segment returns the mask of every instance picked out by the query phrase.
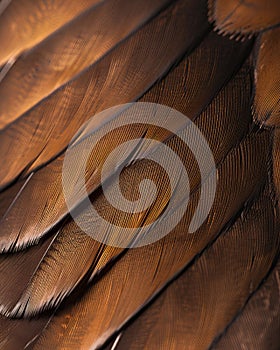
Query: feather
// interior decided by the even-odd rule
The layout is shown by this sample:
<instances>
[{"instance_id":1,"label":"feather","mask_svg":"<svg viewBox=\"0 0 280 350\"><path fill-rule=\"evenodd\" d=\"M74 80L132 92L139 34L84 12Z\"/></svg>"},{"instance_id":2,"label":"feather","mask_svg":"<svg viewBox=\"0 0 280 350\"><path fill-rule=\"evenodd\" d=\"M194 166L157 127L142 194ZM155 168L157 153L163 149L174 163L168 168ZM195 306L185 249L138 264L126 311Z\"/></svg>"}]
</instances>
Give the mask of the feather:
<instances>
[{"instance_id":1,"label":"feather","mask_svg":"<svg viewBox=\"0 0 280 350\"><path fill-rule=\"evenodd\" d=\"M267 190L251 207L247 207L230 230L219 237L215 243L211 246L176 280L157 298L155 302L144 311L127 329L123 330L115 350L128 349L208 349L215 337L221 333L245 304L248 297L258 286L272 265L275 256L279 250L279 237L276 224L275 209ZM239 346L225 346L220 349L235 349ZM246 330L246 325L242 328Z\"/></svg>"},{"instance_id":2,"label":"feather","mask_svg":"<svg viewBox=\"0 0 280 350\"><path fill-rule=\"evenodd\" d=\"M85 0L77 2L66 2L62 0L39 0L35 2L33 0L17 1L13 1L6 7L7 0L4 3L5 9L1 15L0 28L0 39L1 45L0 62L0 66L4 64L13 58L18 56L36 45L54 32L77 16L91 7L99 4L102 0Z\"/></svg>"},{"instance_id":3,"label":"feather","mask_svg":"<svg viewBox=\"0 0 280 350\"><path fill-rule=\"evenodd\" d=\"M137 0L130 2L123 0L108 0L99 6L95 7L73 20L66 26L57 32L24 56L19 58L14 64L0 84L0 129L1 129L18 119L21 115L55 90L61 87L95 62L100 59L121 41L138 29L142 24L146 22L165 6L170 0L143 1Z\"/></svg>"},{"instance_id":4,"label":"feather","mask_svg":"<svg viewBox=\"0 0 280 350\"><path fill-rule=\"evenodd\" d=\"M267 173L268 161L268 155L270 148L270 132L263 132L248 136L239 147L231 152L218 170L219 183L214 204L207 220L195 234L186 234L186 228L188 227L198 200L198 193L191 197L188 210L179 224L169 235L157 242L140 248L130 249L106 275L89 289L87 293L73 303L63 308L53 318L36 343L34 349L63 347L64 349L79 348L88 348L95 349L103 344L118 330L158 292L218 235L233 219L247 202L256 195L262 185ZM129 188L135 188L134 180L137 174L136 162L128 182L124 175L124 183L129 184ZM123 219L119 214L118 218L124 224L130 226L131 215L124 215ZM91 228L103 231L103 227L93 219L95 225ZM147 168L140 165L140 175ZM255 161L255 154L259 154L259 162ZM87 224L90 225L90 218L87 217ZM237 163L238 158L243 160ZM233 175L229 178L229 173ZM97 204L100 199L96 199Z\"/></svg>"},{"instance_id":5,"label":"feather","mask_svg":"<svg viewBox=\"0 0 280 350\"><path fill-rule=\"evenodd\" d=\"M119 45L101 60L66 85L41 103L5 130L0 140L0 146L4 155L9 153L9 157L3 157L0 175L2 186L11 182L22 172L28 173L49 161L66 148L71 139L82 124L95 114L107 108L123 103L134 101L153 85L156 80L163 76L176 61L198 44L209 29L206 19L206 13L202 11L204 0L194 1L178 0L133 35Z\"/></svg>"},{"instance_id":6,"label":"feather","mask_svg":"<svg viewBox=\"0 0 280 350\"><path fill-rule=\"evenodd\" d=\"M240 52L240 56L236 54L236 44L225 38L221 38L212 32L199 47L191 55L184 58L180 64L172 70L166 78L154 86L140 101L146 101L168 105L180 111L193 120L210 102L215 95L240 65L245 52ZM62 186L62 173L64 156L60 156L50 164L29 176L27 180L22 180L20 189L15 195L14 185L0 195L2 203L7 202L5 215L1 220L1 250L20 249L35 243L68 213ZM217 148L217 140L210 140L215 154L219 152L216 159L219 162L229 149L234 146L230 140L237 144L241 136L236 136L245 132L246 125L249 121L249 103L250 88L248 66L238 75L230 85L213 104L211 108L202 117L198 125L206 134L217 136L209 129L208 118L215 119L216 126L222 130L219 148ZM167 137L166 133L158 134L158 129L151 126L133 127L123 128L108 135L103 142L103 146L96 149L88 163L88 174L87 192L90 193L100 185L100 174L104 161L109 153L119 144L129 139L140 137L145 134L147 138L156 138L163 141ZM83 199L79 193L73 191L71 197L77 206ZM229 104L227 114L220 115L221 121L215 114L223 110L222 104ZM228 129L228 114L232 115L231 124L232 130ZM114 121L105 128L114 129ZM239 104L232 104L233 99L239 100ZM204 73L200 74L202 64L205 68ZM243 91L244 80L246 83L247 90ZM235 54L236 62L231 59L234 52ZM14 195L15 199L11 205L11 199ZM16 220L19 216L23 220ZM83 144L76 146L82 148ZM171 93L176 89L176 94ZM202 84L205 88L201 89Z\"/></svg>"},{"instance_id":7,"label":"feather","mask_svg":"<svg viewBox=\"0 0 280 350\"><path fill-rule=\"evenodd\" d=\"M260 287L250 298L242 311L218 341L218 342L213 345L212 349L222 350L225 349L232 349L236 348L252 350L261 350L266 349L275 350L279 350L280 338L279 332L280 326L280 263L279 260L277 264L272 270L269 276L264 281Z\"/></svg>"},{"instance_id":8,"label":"feather","mask_svg":"<svg viewBox=\"0 0 280 350\"><path fill-rule=\"evenodd\" d=\"M259 41L255 72L255 88L254 111L255 122L269 126L280 126L280 101L279 97L280 91L280 80L279 63L278 63L280 51L280 28L271 30L261 34Z\"/></svg>"},{"instance_id":9,"label":"feather","mask_svg":"<svg viewBox=\"0 0 280 350\"><path fill-rule=\"evenodd\" d=\"M209 8L209 20L215 22L215 27L219 34L230 34L233 36L239 37L243 35L249 35L255 32L267 29L280 23L280 5L278 0L265 0L267 1L259 0L229 0L225 1L221 0L208 0Z\"/></svg>"},{"instance_id":10,"label":"feather","mask_svg":"<svg viewBox=\"0 0 280 350\"><path fill-rule=\"evenodd\" d=\"M89 279L93 277L89 272L93 263L97 266L94 271L100 270L96 261L101 260L106 262L121 254L121 249L106 248L82 232L72 221L61 227L55 240L44 254L44 261L40 261L40 266L30 270L28 281L29 285L22 283L20 287L21 291L19 299L14 298L12 303L10 295L10 286L0 289L0 302L3 314L15 316L30 315L38 312L42 309L55 306L72 291L79 281L87 274ZM224 88L205 111L197 118L196 123L202 132L208 135L208 141L217 164L221 163L227 155L244 137L248 130L251 121L249 100L250 92L250 76L246 62L243 67L233 80ZM169 98L170 90L176 87L177 95L181 95L184 85L175 79L176 84L172 83L173 75L182 77L182 81L186 81L182 72L186 66L180 64L164 81L159 83L163 88L161 98ZM195 173L196 169L188 164L190 179L193 188L197 192L199 188L199 179ZM111 211L103 197L98 199L94 193L92 197L98 203L99 211L104 215ZM17 262L11 254L10 262L2 267L2 273L4 277L9 275L8 271L16 266ZM95 227L96 217L87 217L86 212L80 214L82 220ZM167 144L176 149L176 144L174 140L166 140ZM119 143L122 139L122 135L114 134ZM178 152L184 158L184 148ZM123 182L129 184L132 180L128 176L128 180ZM152 96L151 91L146 98L150 100ZM217 138L215 130L221 130ZM101 231L106 233L108 228L104 227ZM212 123L212 128L208 126L210 119ZM244 82L247 87L247 92L243 87ZM133 186L128 192L133 194ZM141 180L134 180L133 184L137 183ZM175 107L180 106L173 101ZM130 126L130 136L133 131ZM17 243L22 241L17 237ZM223 109L227 104L228 110ZM141 170L141 177L145 171ZM137 171L133 176L137 178ZM23 216L19 212L16 216ZM11 218L12 223L17 220ZM236 100L240 103L231 103ZM161 177L156 180L160 183ZM159 97L156 90L155 96ZM134 173L132 168L129 173ZM161 200L166 200L164 195ZM95 153L92 159L96 159ZM115 147L113 141L111 146ZM125 221L126 217L120 219ZM25 199L24 204L29 200ZM149 131L146 136L150 136Z\"/></svg>"}]
</instances>

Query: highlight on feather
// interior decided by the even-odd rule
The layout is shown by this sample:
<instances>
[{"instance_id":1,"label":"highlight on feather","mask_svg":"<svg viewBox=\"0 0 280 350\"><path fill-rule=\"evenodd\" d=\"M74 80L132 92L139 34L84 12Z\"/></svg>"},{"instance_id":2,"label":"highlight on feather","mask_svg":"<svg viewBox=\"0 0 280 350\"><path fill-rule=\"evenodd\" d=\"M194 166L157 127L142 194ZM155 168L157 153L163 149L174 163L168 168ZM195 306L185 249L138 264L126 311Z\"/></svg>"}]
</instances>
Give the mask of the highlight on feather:
<instances>
[{"instance_id":1,"label":"highlight on feather","mask_svg":"<svg viewBox=\"0 0 280 350\"><path fill-rule=\"evenodd\" d=\"M37 0L35 3L33 0L17 1L10 1L10 5L6 6L8 1L2 0L1 4L5 10L0 13L1 17L0 24L0 39L1 43L0 62L0 66L4 64L12 58L16 58L27 50L33 48L40 42L67 23L74 19L77 16L91 7L96 6L105 0L85 0L77 2L70 1L66 2L62 0Z\"/></svg>"},{"instance_id":2,"label":"highlight on feather","mask_svg":"<svg viewBox=\"0 0 280 350\"><path fill-rule=\"evenodd\" d=\"M280 4L278 0L225 0L208 0L209 16L209 21L214 22L215 28L219 34L229 34L233 37L239 38L253 34L262 30L270 28L280 23Z\"/></svg>"}]
</instances>

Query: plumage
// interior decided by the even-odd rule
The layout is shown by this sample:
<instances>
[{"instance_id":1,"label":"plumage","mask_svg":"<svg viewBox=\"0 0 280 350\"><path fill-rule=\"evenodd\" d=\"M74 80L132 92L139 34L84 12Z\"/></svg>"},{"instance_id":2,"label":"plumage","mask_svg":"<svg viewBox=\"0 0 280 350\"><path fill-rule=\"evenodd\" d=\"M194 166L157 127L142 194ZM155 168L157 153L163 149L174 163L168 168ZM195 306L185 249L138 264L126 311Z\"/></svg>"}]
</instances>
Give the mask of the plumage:
<instances>
[{"instance_id":1,"label":"plumage","mask_svg":"<svg viewBox=\"0 0 280 350\"><path fill-rule=\"evenodd\" d=\"M17 122L6 129L1 135L0 146L4 155L9 153L9 157L3 157L2 162L6 165L0 169L1 187L7 185L22 173L28 174L52 159L64 150L80 126L96 113L112 106L133 101L137 99L168 71L170 67L188 51L192 49L198 44L210 28L207 22L206 11L202 11L204 0L196 1L177 0L164 11L113 50L100 61L86 70L74 80L67 84L20 118Z\"/></svg>"},{"instance_id":2,"label":"plumage","mask_svg":"<svg viewBox=\"0 0 280 350\"><path fill-rule=\"evenodd\" d=\"M264 191L253 206L248 205L237 219L231 229L223 234L200 256L158 297L156 301L141 314L128 328L123 330L115 348L116 350L123 349L205 349L209 348L217 335L228 325L239 310L244 306L249 295L253 294L262 280L267 274L273 262L272 245L275 255L279 249L279 235L276 230L276 222L274 212L275 208L268 193ZM233 349L238 348L227 345L222 345L220 349ZM239 245L242 239L242 246Z\"/></svg>"},{"instance_id":3,"label":"plumage","mask_svg":"<svg viewBox=\"0 0 280 350\"><path fill-rule=\"evenodd\" d=\"M232 54L237 51L235 43L211 33L191 55L184 58L180 64L172 70L166 78L154 86L140 100L168 105L175 108L194 120L223 86L234 72L238 69L246 57L247 47L240 51L240 55L235 55L236 60L232 60ZM34 243L65 217L68 211L65 201L62 185L62 173L64 156L62 155L48 165L29 176L26 180L19 181L23 185L15 196L13 186L0 195L3 204L8 196L5 215L1 220L2 234L1 251L7 251L13 249L17 250ZM208 117L214 119L216 111L222 110L222 104L229 104L228 112L238 119L232 119L237 123L232 125L234 128L228 137L232 139L234 130L239 134L238 127L242 133L243 122L248 123L250 111L248 100L243 97L250 95L249 71L248 65L228 88L231 94L228 98L223 94L213 104L214 108L210 109L200 119L205 120L202 126L203 130L208 127ZM135 137L142 137L146 132L146 137L157 138L163 141L168 136L164 133L156 137L157 128L143 125L142 127L122 129L104 139L101 151L98 147L90 158L88 169L88 176L87 189L89 193L96 189L100 183L100 172L103 165L103 161L111 151L122 141ZM71 195L76 204L80 203L83 199L75 190ZM241 90L241 83L243 87L243 75L246 79L246 91ZM227 126L227 114L223 117L225 133ZM238 105L231 104L232 98L240 101ZM226 142L225 134L221 133L221 143ZM176 87L178 94L171 98L172 92ZM27 219L22 221L14 220L19 216ZM204 74L201 75L201 65L205 67ZM11 206L10 199L13 195L15 199ZM113 119L107 128L113 128ZM235 134L233 143L239 142ZM205 85L205 89L201 90L201 84ZM215 148L216 140L211 142ZM224 72L219 78L218 72ZM218 118L215 123L220 126ZM231 147L230 142L224 146ZM88 134L85 129L84 138ZM76 146L83 148L83 144ZM205 135L210 132L205 130ZM187 98L188 104L184 103ZM110 146L107 145L110 139ZM11 196L6 194L11 192Z\"/></svg>"},{"instance_id":4,"label":"plumage","mask_svg":"<svg viewBox=\"0 0 280 350\"><path fill-rule=\"evenodd\" d=\"M48 251L44 252L44 262L39 263L44 266L43 271L37 279L30 269L30 274L40 282L33 282L33 292L24 292L26 286L22 284L22 294L27 295L20 301L15 299L14 306L19 303L21 312L10 307L4 311L19 315L24 312L28 314L37 312L41 309L59 303L75 286L78 280L88 273L92 264L96 262L96 255L101 256L112 253L120 255L122 249L104 249L101 244L84 234L75 223L69 221L59 227L57 235ZM250 92L250 72L246 62L238 74L217 96L205 111L196 119L196 123L204 134L208 135L207 139L213 151L214 158L218 164L222 163L230 151L238 145L238 140L242 140L248 131L251 123L250 106L248 99ZM177 87L177 91L184 90L184 84L185 59L182 63L172 71L164 81L155 86L143 99L151 101L155 90L155 98L159 96L157 92L161 85L161 102L166 102L170 95L169 87L174 86L172 80L178 76L182 77L181 84ZM191 184L196 191L199 187L199 178L195 175L196 168L186 165L189 170ZM40 277L51 281L59 274L65 295L61 296L62 292L57 283L53 292L49 288L54 288L54 283L41 282ZM104 198L97 199L103 216L109 209ZM96 218L88 218L86 210L80 214L84 221L88 221L93 228ZM9 301L10 289L5 289L1 297L0 291L0 306L4 297ZM3 276L8 276L7 268L12 268L8 265L2 265ZM176 100L168 103L174 107L180 109L180 104ZM42 290L43 296L35 290L40 285L45 286ZM30 240L32 229L30 225L26 235ZM165 141L172 147L176 147L176 143L170 140ZM212 131L209 127L209 117L215 127ZM155 133L146 132L146 136L155 138ZM186 150L183 148L177 152L183 157ZM18 263L13 263L13 256L7 262L11 261L13 270ZM18 213L11 217L10 221L15 222L14 218L22 214ZM34 200L23 199L23 203L29 202L33 204ZM247 92L242 88L245 80L247 84ZM215 129L220 129L219 139L216 136ZM232 103L232 98L239 101L239 104ZM116 133L116 137L119 142L122 138ZM40 188L33 192L43 193ZM116 146L111 137L111 146ZM229 106L227 111L223 110L225 105ZM21 244L21 238L17 238L17 243ZM106 226L101 232L107 233ZM140 136L145 129L145 125L143 131L140 127ZM30 224L30 216L26 222ZM129 136L133 135L131 128ZM45 216L47 211L44 205ZM36 219L37 223L43 220ZM21 226L21 235L24 230ZM127 215L122 220L127 220ZM2 226L4 231L5 222ZM177 85L179 80L175 79ZM230 127L228 125L230 116ZM14 242L14 238L9 241ZM71 276L70 280L66 276ZM95 200L95 194L92 199ZM64 257L58 256L64 254ZM57 268L59 272L55 272Z\"/></svg>"},{"instance_id":5,"label":"plumage","mask_svg":"<svg viewBox=\"0 0 280 350\"><path fill-rule=\"evenodd\" d=\"M217 229L227 227L231 221L242 209L244 205L255 197L258 186L262 186L261 180L267 169L266 158L268 154L269 146L265 152L266 144L270 140L269 133L265 133L253 135L243 141L238 149L229 154L224 163L220 166L218 176L220 180L214 204L208 219L195 234L187 234L185 230L188 226L198 199L198 192L191 198L189 208L179 225L168 235L156 243L140 248L130 249L118 263L83 295L82 299L77 299L74 304L65 307L53 317L50 323L36 342L33 349L61 347L65 349L70 349L74 347L94 349L103 344L146 304L196 256L201 253L206 246L218 236ZM236 160L241 156L243 160L240 169L233 169ZM260 159L257 165L254 161L255 152L263 155L265 159ZM236 170L236 174L232 171L230 180L227 176L229 169ZM135 178L136 172L134 167L133 175ZM219 205L223 197L223 206ZM232 192L236 191L233 199ZM75 322L79 316L79 323Z\"/></svg>"},{"instance_id":6,"label":"plumage","mask_svg":"<svg viewBox=\"0 0 280 350\"><path fill-rule=\"evenodd\" d=\"M84 0L80 1L48 0L1 0L0 5L0 146L1 150L0 173L0 350L16 350L159 349L261 349L279 349L279 283L280 163L278 37L280 18L279 1L195 0ZM142 103L153 103L153 121L119 126L124 121L131 123ZM208 154L201 143L195 150L189 144L193 124L197 127L212 151ZM189 232L195 215L209 206L209 213L196 230ZM157 153L159 147L155 140L165 147L159 158L170 165L169 170L148 157ZM174 110L189 118L177 125ZM116 148L128 140L139 139L132 147ZM189 179L182 188L180 183L185 171ZM131 211L122 208L123 200L130 203ZM183 169L178 168L173 154L183 163ZM205 169L201 169L200 158L209 163ZM138 101L119 110L117 105ZM137 210L140 201L146 205L145 209ZM104 135L91 150L93 143L100 135ZM108 190L115 202L106 197ZM69 152L75 152L68 164ZM165 106L169 112L164 112L159 106ZM148 185L154 183L154 193ZM140 246L144 238L148 244ZM177 225L169 226L176 219ZM164 236L166 227L170 232Z\"/></svg>"}]
</instances>

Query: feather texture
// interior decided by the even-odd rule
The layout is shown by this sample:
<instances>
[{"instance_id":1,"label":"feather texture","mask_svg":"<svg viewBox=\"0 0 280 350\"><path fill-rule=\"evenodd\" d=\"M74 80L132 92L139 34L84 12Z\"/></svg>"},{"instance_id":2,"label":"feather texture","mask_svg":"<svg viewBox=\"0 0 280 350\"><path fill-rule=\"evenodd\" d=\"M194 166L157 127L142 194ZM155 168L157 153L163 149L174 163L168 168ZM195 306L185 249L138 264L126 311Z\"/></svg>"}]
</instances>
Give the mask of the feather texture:
<instances>
[{"instance_id":1,"label":"feather texture","mask_svg":"<svg viewBox=\"0 0 280 350\"><path fill-rule=\"evenodd\" d=\"M170 72L167 78L155 85L140 101L146 101L168 105L180 111L194 120L204 107L208 105L211 100L241 64L246 53L246 47L237 54L235 43L211 33L199 47L191 55L184 58L180 64ZM19 249L36 242L65 216L68 212L62 187L62 173L64 156L60 156L54 161L22 181L20 190L15 195L14 185L0 195L3 208L6 200L6 211L1 220L1 250ZM223 145L229 149L234 146L229 140L237 144L240 138L236 135L244 132L245 125L249 122L249 101L250 89L248 65L213 104L211 108L200 118L199 125L207 136L212 134L207 121L214 119L218 128L223 124L219 149L224 152ZM158 129L148 125L133 127L123 128L108 135L103 141L102 146L97 148L90 158L87 169L88 175L87 192L92 193L100 184L100 174L104 161L109 153L119 144L129 139L140 137L145 134L147 138L156 138L162 141L169 136L165 133L158 135ZM78 205L84 198L74 190L71 197ZM221 122L216 116L217 112L223 110L222 104L228 104L227 114L221 115ZM228 113L232 116L232 130L226 128L229 119ZM109 129L114 129L114 120L105 127ZM216 141L210 141L216 153ZM225 153L217 155L217 161L221 160ZM238 100L240 104L231 104L232 99ZM77 146L77 151L83 147L83 142ZM246 91L243 91L244 78L246 82ZM15 220L18 216L23 217L22 221ZM231 59L234 52L236 61ZM202 64L205 68L201 75ZM10 199L14 196L12 206ZM171 91L176 91L175 96ZM103 132L104 127L98 132ZM86 137L86 130L83 136ZM205 88L201 89L202 84Z\"/></svg>"},{"instance_id":2,"label":"feather texture","mask_svg":"<svg viewBox=\"0 0 280 350\"><path fill-rule=\"evenodd\" d=\"M280 9L278 0L227 0L158 0L152 1L96 0L67 1L63 0L0 0L0 149L0 217L1 227L0 256L0 348L40 350L133 349L279 349L279 215L280 211L279 142L279 82L278 65ZM135 111L133 106L117 114L103 111L107 108L132 101L151 102L169 106L188 116L204 135L212 151L215 163L201 176L197 157L206 157L201 147L195 155L180 138L189 136L190 122L179 127L176 135L164 127L170 115L160 114L162 128L145 123L115 128L121 120ZM178 185L183 173L174 164L168 173L157 162L147 159L157 148L150 138L164 144L179 157L188 175L190 196L178 189L179 203L170 207L173 197L171 178ZM71 200L65 201L62 180L64 153L68 146L76 152L68 179L81 174L78 159L85 160L88 141L104 132L109 132L98 143L85 163L86 193L70 181L66 186ZM118 144L139 137L138 145L119 152L120 158L116 165L111 158L105 174L107 190L115 197L117 189L131 205L129 212L117 209L107 198L101 186L101 170L108 155ZM216 196L208 216L196 232L189 234L189 226L198 210L208 204L201 200L217 176ZM177 225L163 238L145 246L135 247L141 238L154 239L160 228L155 222L168 226L173 219L179 218ZM140 212L136 202L141 199L150 205ZM150 181L156 185L155 197L151 203ZM161 155L165 162L173 162L169 152ZM94 129L85 124L93 115ZM182 218L181 203L187 204ZM131 228L129 235L123 228Z\"/></svg>"}]
</instances>

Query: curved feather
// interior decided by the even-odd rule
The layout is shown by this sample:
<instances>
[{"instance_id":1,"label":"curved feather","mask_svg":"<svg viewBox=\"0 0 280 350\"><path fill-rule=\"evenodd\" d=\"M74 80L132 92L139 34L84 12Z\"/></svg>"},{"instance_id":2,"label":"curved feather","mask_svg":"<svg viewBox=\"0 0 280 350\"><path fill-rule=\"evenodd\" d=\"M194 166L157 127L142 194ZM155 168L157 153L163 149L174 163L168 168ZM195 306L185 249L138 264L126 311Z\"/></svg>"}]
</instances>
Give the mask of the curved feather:
<instances>
[{"instance_id":1,"label":"curved feather","mask_svg":"<svg viewBox=\"0 0 280 350\"><path fill-rule=\"evenodd\" d=\"M208 0L209 8L209 16L210 20L215 22L215 27L219 34L231 34L232 36L239 37L243 35L249 35L255 32L269 28L280 23L280 5L278 0L234 0L229 0L225 1L221 0Z\"/></svg>"}]
</instances>

